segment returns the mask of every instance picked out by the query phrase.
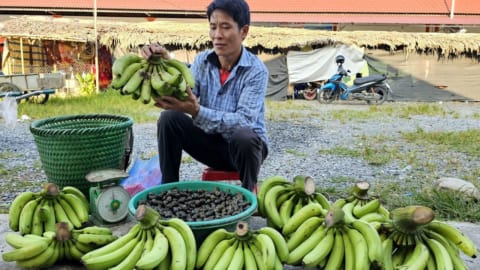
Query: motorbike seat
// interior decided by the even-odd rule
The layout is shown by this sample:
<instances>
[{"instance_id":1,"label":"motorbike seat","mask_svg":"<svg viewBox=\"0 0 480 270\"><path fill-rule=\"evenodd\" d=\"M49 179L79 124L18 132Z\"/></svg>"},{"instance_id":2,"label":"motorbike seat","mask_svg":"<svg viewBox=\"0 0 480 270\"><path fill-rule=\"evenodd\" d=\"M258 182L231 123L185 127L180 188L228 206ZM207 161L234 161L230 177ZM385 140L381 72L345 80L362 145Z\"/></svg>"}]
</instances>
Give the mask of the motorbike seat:
<instances>
[{"instance_id":1,"label":"motorbike seat","mask_svg":"<svg viewBox=\"0 0 480 270\"><path fill-rule=\"evenodd\" d=\"M354 80L354 84L356 85L360 85L366 83L376 81L382 81L386 79L386 76L384 75L383 75L376 74L365 77L357 78Z\"/></svg>"}]
</instances>

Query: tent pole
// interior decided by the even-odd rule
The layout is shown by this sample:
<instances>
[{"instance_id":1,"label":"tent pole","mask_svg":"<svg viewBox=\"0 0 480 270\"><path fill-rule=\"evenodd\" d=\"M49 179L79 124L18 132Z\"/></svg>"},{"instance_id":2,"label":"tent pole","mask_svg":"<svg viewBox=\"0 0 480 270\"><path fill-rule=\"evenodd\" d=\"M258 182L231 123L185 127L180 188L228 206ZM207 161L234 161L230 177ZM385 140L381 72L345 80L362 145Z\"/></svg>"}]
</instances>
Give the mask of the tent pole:
<instances>
[{"instance_id":1,"label":"tent pole","mask_svg":"<svg viewBox=\"0 0 480 270\"><path fill-rule=\"evenodd\" d=\"M99 87L99 72L100 72L99 68L98 49L98 41L97 22L97 0L94 0L94 25L95 49L95 76L96 92L97 94L100 92Z\"/></svg>"},{"instance_id":2,"label":"tent pole","mask_svg":"<svg viewBox=\"0 0 480 270\"><path fill-rule=\"evenodd\" d=\"M20 45L21 61L21 66L22 74L25 74L24 58L23 45L23 39L21 36L20 41Z\"/></svg>"}]
</instances>

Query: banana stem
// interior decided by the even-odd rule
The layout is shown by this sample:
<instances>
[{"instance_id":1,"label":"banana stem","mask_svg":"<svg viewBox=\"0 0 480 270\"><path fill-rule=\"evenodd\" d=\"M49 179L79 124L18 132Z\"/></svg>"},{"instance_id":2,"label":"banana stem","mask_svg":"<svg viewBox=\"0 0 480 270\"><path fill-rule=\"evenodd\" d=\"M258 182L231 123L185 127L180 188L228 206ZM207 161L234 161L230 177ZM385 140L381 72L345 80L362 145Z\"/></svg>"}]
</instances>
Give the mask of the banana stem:
<instances>
[{"instance_id":1,"label":"banana stem","mask_svg":"<svg viewBox=\"0 0 480 270\"><path fill-rule=\"evenodd\" d=\"M251 236L251 231L250 231L248 222L243 221L239 221L236 226L235 234L238 240L245 240L250 238Z\"/></svg>"},{"instance_id":2,"label":"banana stem","mask_svg":"<svg viewBox=\"0 0 480 270\"><path fill-rule=\"evenodd\" d=\"M435 217L434 211L429 207L414 205L395 209L390 212L392 223L395 228L405 233L412 233L416 231L421 227L431 222Z\"/></svg>"},{"instance_id":3,"label":"banana stem","mask_svg":"<svg viewBox=\"0 0 480 270\"><path fill-rule=\"evenodd\" d=\"M355 184L352 191L353 196L360 199L365 200L369 198L368 193L369 187L370 189L370 185L367 181L356 182Z\"/></svg>"},{"instance_id":4,"label":"banana stem","mask_svg":"<svg viewBox=\"0 0 480 270\"><path fill-rule=\"evenodd\" d=\"M57 196L60 192L59 188L56 184L52 183L45 183L43 187L43 189L41 193L46 195L48 197L52 198Z\"/></svg>"},{"instance_id":5,"label":"banana stem","mask_svg":"<svg viewBox=\"0 0 480 270\"><path fill-rule=\"evenodd\" d=\"M71 237L71 233L67 222L59 222L55 224L56 226L56 230L55 235L57 240L61 241L65 241L70 239Z\"/></svg>"},{"instance_id":6,"label":"banana stem","mask_svg":"<svg viewBox=\"0 0 480 270\"><path fill-rule=\"evenodd\" d=\"M135 216L136 220L140 222L144 228L149 228L153 227L157 224L159 219L161 218L159 213L157 211L150 207L144 204L140 204L137 208L135 214Z\"/></svg>"},{"instance_id":7,"label":"banana stem","mask_svg":"<svg viewBox=\"0 0 480 270\"><path fill-rule=\"evenodd\" d=\"M295 189L298 191L303 192L308 196L312 195L315 191L315 184L314 179L310 176L300 175L296 175L293 180Z\"/></svg>"},{"instance_id":8,"label":"banana stem","mask_svg":"<svg viewBox=\"0 0 480 270\"><path fill-rule=\"evenodd\" d=\"M342 208L338 207L332 207L327 213L325 217L325 222L326 228L328 228L336 226L340 224L344 224L345 222L345 213Z\"/></svg>"}]
</instances>

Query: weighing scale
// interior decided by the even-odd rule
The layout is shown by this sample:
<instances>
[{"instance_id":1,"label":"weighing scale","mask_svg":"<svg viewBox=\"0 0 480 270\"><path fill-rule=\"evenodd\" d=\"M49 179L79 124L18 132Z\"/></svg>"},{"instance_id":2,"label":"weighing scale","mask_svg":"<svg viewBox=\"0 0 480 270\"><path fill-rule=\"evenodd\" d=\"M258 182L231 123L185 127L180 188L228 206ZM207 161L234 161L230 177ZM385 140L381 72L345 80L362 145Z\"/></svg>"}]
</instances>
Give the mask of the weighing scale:
<instances>
[{"instance_id":1,"label":"weighing scale","mask_svg":"<svg viewBox=\"0 0 480 270\"><path fill-rule=\"evenodd\" d=\"M90 207L94 223L106 224L111 223L117 223L125 219L128 214L128 203L130 199L130 195L123 187L119 185L119 181L129 176L127 173L118 169L105 169L101 170L98 170L88 173L85 178L92 183L96 183L96 185L89 188Z\"/></svg>"}]
</instances>

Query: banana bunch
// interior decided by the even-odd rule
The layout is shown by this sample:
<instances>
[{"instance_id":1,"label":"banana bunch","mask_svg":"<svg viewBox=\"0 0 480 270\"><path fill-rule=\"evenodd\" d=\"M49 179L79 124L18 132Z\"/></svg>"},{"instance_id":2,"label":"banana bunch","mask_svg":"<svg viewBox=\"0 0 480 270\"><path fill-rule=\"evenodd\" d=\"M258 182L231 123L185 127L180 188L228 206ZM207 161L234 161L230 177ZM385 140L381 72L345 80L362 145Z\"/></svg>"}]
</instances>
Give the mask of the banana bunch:
<instances>
[{"instance_id":1,"label":"banana bunch","mask_svg":"<svg viewBox=\"0 0 480 270\"><path fill-rule=\"evenodd\" d=\"M194 270L197 255L197 251L196 240L190 227L182 220L177 218L173 218L166 220L162 220L157 212L153 209L145 205L139 205L136 211L135 217L139 222L132 226L128 232L114 241L100 248L87 253L81 257L82 263L89 269L160 269L183 270Z\"/></svg>"},{"instance_id":2,"label":"banana bunch","mask_svg":"<svg viewBox=\"0 0 480 270\"><path fill-rule=\"evenodd\" d=\"M270 227L264 227L257 230L250 230L247 222L240 221L237 225L235 232L228 231L224 228L218 229L209 234L200 246L197 254L196 269L261 269L270 270L283 269L283 265L287 261L289 254L288 248L285 240L280 232Z\"/></svg>"},{"instance_id":3,"label":"banana bunch","mask_svg":"<svg viewBox=\"0 0 480 270\"><path fill-rule=\"evenodd\" d=\"M22 268L28 268L43 269L51 267L57 262L62 260L66 260L79 262L81 257L86 253L102 246L116 239L109 228L98 227L94 226L76 230L69 231L68 224L64 222L56 223L57 231L49 231L45 232L41 235L30 234L22 235L11 232L6 234L5 240L14 250L3 252L2 257L4 261L9 262L15 261L18 266ZM88 237L81 237L84 235Z\"/></svg>"},{"instance_id":4,"label":"banana bunch","mask_svg":"<svg viewBox=\"0 0 480 270\"><path fill-rule=\"evenodd\" d=\"M411 205L406 207L395 209L391 211L391 220L383 225L380 230L383 248L385 257L384 264L386 270L395 269L468 269L459 252L462 252L466 255L473 258L477 256L478 251L471 239L466 236L458 229L447 223L434 219L434 214L432 209L422 206Z\"/></svg>"},{"instance_id":5,"label":"banana bunch","mask_svg":"<svg viewBox=\"0 0 480 270\"><path fill-rule=\"evenodd\" d=\"M368 182L356 182L352 189L351 194L348 198L344 198L340 199L335 202L336 205L341 206L346 215L345 219L348 220L356 219L360 219L367 222L375 224L375 227L379 226L382 223L389 219L389 212L381 203L380 198L375 198L369 195L368 192L370 186Z\"/></svg>"},{"instance_id":6,"label":"banana bunch","mask_svg":"<svg viewBox=\"0 0 480 270\"><path fill-rule=\"evenodd\" d=\"M194 88L195 82L193 75L186 64L176 59L166 59L158 55L153 55L147 60L135 54L127 54L114 61L112 68L112 72L114 77L111 83L111 88L119 90L122 95L131 95L134 100L140 99L145 104L150 103L152 97L173 96L184 101L189 96L186 92L187 86Z\"/></svg>"},{"instance_id":7,"label":"banana bunch","mask_svg":"<svg viewBox=\"0 0 480 270\"><path fill-rule=\"evenodd\" d=\"M55 231L55 224L59 222L68 222L70 229L77 228L81 228L89 219L89 204L87 199L83 193L77 188L72 186L65 186L61 191L55 183L46 183L40 192L25 191L18 195L12 202L9 209L9 226L11 230L20 232L21 235L30 234L41 235L45 232L51 231Z\"/></svg>"},{"instance_id":8,"label":"banana bunch","mask_svg":"<svg viewBox=\"0 0 480 270\"><path fill-rule=\"evenodd\" d=\"M281 176L273 176L266 178L260 186L257 194L258 210L261 216L266 218L268 226L281 230L294 216L298 212L304 207L311 204L315 204L315 215L325 214L330 207L328 199L321 193L316 191L313 178L309 176L297 175L292 182Z\"/></svg>"},{"instance_id":9,"label":"banana bunch","mask_svg":"<svg viewBox=\"0 0 480 270\"><path fill-rule=\"evenodd\" d=\"M377 231L370 223L357 219L349 221L345 220L345 214L341 207L332 206L324 218L313 215L301 221L296 221L295 226L291 227L284 226L289 230L284 233L289 251L289 256L287 260L287 264L294 265L302 265L309 268L332 269L373 269L382 267L384 259L381 243L381 239ZM304 210L315 204L302 208L305 214L311 211Z\"/></svg>"}]
</instances>

